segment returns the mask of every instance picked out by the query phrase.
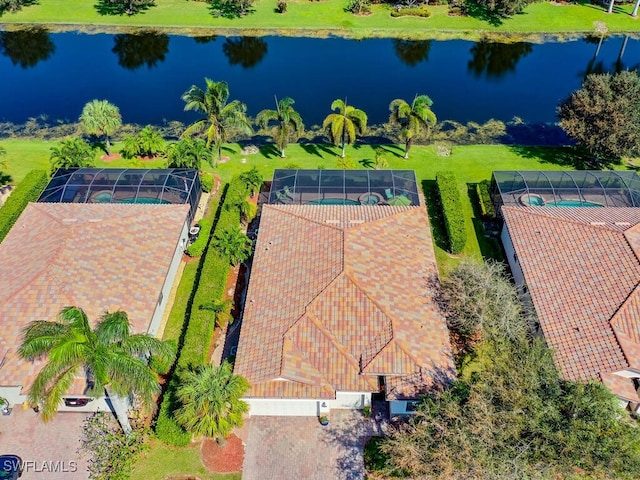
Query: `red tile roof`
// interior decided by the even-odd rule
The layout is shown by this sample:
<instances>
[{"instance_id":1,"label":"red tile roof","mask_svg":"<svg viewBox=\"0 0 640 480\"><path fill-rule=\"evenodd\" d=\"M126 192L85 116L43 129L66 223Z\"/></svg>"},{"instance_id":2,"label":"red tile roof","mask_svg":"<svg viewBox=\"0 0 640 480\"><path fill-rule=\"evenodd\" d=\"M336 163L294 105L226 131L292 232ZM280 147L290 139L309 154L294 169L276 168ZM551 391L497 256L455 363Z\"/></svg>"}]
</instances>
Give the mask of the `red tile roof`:
<instances>
[{"instance_id":1,"label":"red tile roof","mask_svg":"<svg viewBox=\"0 0 640 480\"><path fill-rule=\"evenodd\" d=\"M246 377L252 385L250 397L315 398L334 398L336 391L378 391L378 375L385 375L396 388L386 390L390 398L413 397L431 387L435 378L441 383L453 377L454 369L446 324L428 289L437 273L428 220L424 207L292 205L264 205L247 296L236 363L236 372Z\"/></svg>"},{"instance_id":2,"label":"red tile roof","mask_svg":"<svg viewBox=\"0 0 640 480\"><path fill-rule=\"evenodd\" d=\"M16 352L21 340L21 330L32 320L54 320L61 309L70 305L82 307L91 319L96 320L106 310L112 311L121 309L127 312L135 332L146 332L150 323L188 212L188 205L141 205L46 203L33 203L28 206L0 246L0 362L0 385L28 387L40 368L41 362L25 362L16 357Z\"/></svg>"},{"instance_id":3,"label":"red tile roof","mask_svg":"<svg viewBox=\"0 0 640 480\"><path fill-rule=\"evenodd\" d=\"M508 232L512 241L544 334L550 347L555 350L555 360L565 378L586 380L602 378L621 370L640 367L640 252L639 245L640 208L582 208L510 207L504 206L502 210ZM620 382L611 380L608 385L622 387Z\"/></svg>"}]
</instances>

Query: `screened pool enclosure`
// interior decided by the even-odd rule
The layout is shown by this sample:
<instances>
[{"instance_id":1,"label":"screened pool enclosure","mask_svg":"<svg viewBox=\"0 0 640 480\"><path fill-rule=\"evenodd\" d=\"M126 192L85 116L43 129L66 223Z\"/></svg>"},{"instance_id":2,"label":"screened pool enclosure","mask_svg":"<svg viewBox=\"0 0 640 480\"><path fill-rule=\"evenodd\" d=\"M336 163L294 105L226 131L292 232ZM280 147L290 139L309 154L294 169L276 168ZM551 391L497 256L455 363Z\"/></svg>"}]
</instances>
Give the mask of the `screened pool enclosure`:
<instances>
[{"instance_id":1,"label":"screened pool enclosure","mask_svg":"<svg viewBox=\"0 0 640 480\"><path fill-rule=\"evenodd\" d=\"M420 199L414 170L307 170L277 169L274 173L270 191L268 203L273 204L354 205L420 205Z\"/></svg>"},{"instance_id":2,"label":"screened pool enclosure","mask_svg":"<svg viewBox=\"0 0 640 480\"><path fill-rule=\"evenodd\" d=\"M37 202L90 203L151 204L190 204L189 220L193 219L200 197L201 189L198 171L194 169L138 169L116 168L76 168L72 169L58 169L39 198Z\"/></svg>"},{"instance_id":3,"label":"screened pool enclosure","mask_svg":"<svg viewBox=\"0 0 640 480\"><path fill-rule=\"evenodd\" d=\"M630 171L493 171L491 191L493 201L498 210L502 205L515 206L581 207L640 207L640 178L636 172Z\"/></svg>"}]
</instances>

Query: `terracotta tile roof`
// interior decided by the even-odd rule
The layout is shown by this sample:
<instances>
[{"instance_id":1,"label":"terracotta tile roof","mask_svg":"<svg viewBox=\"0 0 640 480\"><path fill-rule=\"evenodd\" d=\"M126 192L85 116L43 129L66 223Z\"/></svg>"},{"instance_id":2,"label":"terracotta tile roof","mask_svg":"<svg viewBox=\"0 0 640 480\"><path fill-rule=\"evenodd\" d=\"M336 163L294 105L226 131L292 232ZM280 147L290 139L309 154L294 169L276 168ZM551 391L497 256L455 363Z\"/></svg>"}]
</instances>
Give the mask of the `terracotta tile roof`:
<instances>
[{"instance_id":1,"label":"terracotta tile roof","mask_svg":"<svg viewBox=\"0 0 640 480\"><path fill-rule=\"evenodd\" d=\"M640 265L637 246L637 226L640 222L640 208L554 208L502 207L505 224L513 243L544 334L550 347L554 349L556 363L566 379L597 379L607 374L640 365L640 296L638 285L640 278Z\"/></svg>"},{"instance_id":2,"label":"terracotta tile roof","mask_svg":"<svg viewBox=\"0 0 640 480\"><path fill-rule=\"evenodd\" d=\"M452 378L454 371L446 325L429 292L429 286L437 273L428 220L424 207L374 206L264 205L246 302L235 371L246 377L252 385L250 397L335 398L335 391L378 391L378 375L397 376L398 387L390 396L416 395L435 383L430 373L437 370Z\"/></svg>"},{"instance_id":3,"label":"terracotta tile roof","mask_svg":"<svg viewBox=\"0 0 640 480\"><path fill-rule=\"evenodd\" d=\"M617 396L631 402L640 402L640 398L634 386L632 379L609 373L602 373L600 376L601 381Z\"/></svg>"},{"instance_id":4,"label":"terracotta tile roof","mask_svg":"<svg viewBox=\"0 0 640 480\"><path fill-rule=\"evenodd\" d=\"M53 320L63 307L71 305L83 307L91 319L97 319L104 311L121 309L127 312L136 333L147 331L163 285L188 212L188 205L140 205L49 203L31 203L26 209L0 246L0 317L3 364L0 370L0 385L27 387L40 368L40 363L20 361L16 355L24 326L32 320Z\"/></svg>"}]
</instances>

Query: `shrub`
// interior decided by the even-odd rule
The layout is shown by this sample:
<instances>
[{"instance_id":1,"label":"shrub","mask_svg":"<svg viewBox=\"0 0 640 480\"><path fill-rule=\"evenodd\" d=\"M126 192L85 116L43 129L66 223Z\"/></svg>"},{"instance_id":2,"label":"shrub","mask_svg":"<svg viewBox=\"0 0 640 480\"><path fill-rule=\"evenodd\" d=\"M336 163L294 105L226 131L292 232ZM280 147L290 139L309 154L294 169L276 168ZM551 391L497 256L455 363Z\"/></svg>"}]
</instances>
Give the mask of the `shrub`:
<instances>
[{"instance_id":1,"label":"shrub","mask_svg":"<svg viewBox=\"0 0 640 480\"><path fill-rule=\"evenodd\" d=\"M371 12L370 4L370 0L348 0L347 6L345 10L354 14L359 15L367 14Z\"/></svg>"},{"instance_id":2,"label":"shrub","mask_svg":"<svg viewBox=\"0 0 640 480\"><path fill-rule=\"evenodd\" d=\"M288 3L284 0L278 0L276 10L277 13L283 14L287 12Z\"/></svg>"},{"instance_id":3,"label":"shrub","mask_svg":"<svg viewBox=\"0 0 640 480\"><path fill-rule=\"evenodd\" d=\"M186 249L186 254L191 257L200 257L203 253L208 243L212 227L212 219L203 218L197 223L200 227L200 231L198 236L196 240Z\"/></svg>"},{"instance_id":4,"label":"shrub","mask_svg":"<svg viewBox=\"0 0 640 480\"><path fill-rule=\"evenodd\" d=\"M475 185L478 198L480 210L483 217L488 218L496 218L496 212L489 191L490 183L487 179Z\"/></svg>"},{"instance_id":5,"label":"shrub","mask_svg":"<svg viewBox=\"0 0 640 480\"><path fill-rule=\"evenodd\" d=\"M5 203L0 209L0 242L4 239L28 204L37 200L37 199L48 183L48 177L46 172L42 170L33 170L28 174L7 199Z\"/></svg>"},{"instance_id":6,"label":"shrub","mask_svg":"<svg viewBox=\"0 0 640 480\"><path fill-rule=\"evenodd\" d=\"M455 176L452 172L441 172L436 175L436 182L441 206L443 211L445 224L449 240L451 254L461 253L466 243L466 229L459 189Z\"/></svg>"},{"instance_id":7,"label":"shrub","mask_svg":"<svg viewBox=\"0 0 640 480\"><path fill-rule=\"evenodd\" d=\"M200 177L201 185L201 190L206 193L210 193L213 188L214 182L214 178L212 174L208 173L202 173Z\"/></svg>"},{"instance_id":8,"label":"shrub","mask_svg":"<svg viewBox=\"0 0 640 480\"><path fill-rule=\"evenodd\" d=\"M150 368L155 372L161 375L166 375L170 370L174 361L168 361L157 356L151 356L149 363ZM171 349L176 355L178 347L176 340L170 339L165 342Z\"/></svg>"},{"instance_id":9,"label":"shrub","mask_svg":"<svg viewBox=\"0 0 640 480\"><path fill-rule=\"evenodd\" d=\"M413 8L407 8L395 9L391 11L391 17L413 16L427 18L431 16L431 12L424 8L411 7Z\"/></svg>"},{"instance_id":10,"label":"shrub","mask_svg":"<svg viewBox=\"0 0 640 480\"><path fill-rule=\"evenodd\" d=\"M148 125L135 135L125 137L121 151L124 158L129 159L136 157L146 157L150 158L162 155L166 153L166 142L160 132L154 127Z\"/></svg>"}]
</instances>

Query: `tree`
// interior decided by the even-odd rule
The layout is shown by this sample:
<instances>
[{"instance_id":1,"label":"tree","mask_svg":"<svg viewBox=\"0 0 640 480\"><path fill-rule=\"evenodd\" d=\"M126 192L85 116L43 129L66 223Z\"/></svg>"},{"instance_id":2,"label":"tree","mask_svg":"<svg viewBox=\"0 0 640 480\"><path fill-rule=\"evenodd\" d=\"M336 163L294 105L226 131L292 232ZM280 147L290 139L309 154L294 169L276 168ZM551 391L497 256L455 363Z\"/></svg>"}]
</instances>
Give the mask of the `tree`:
<instances>
[{"instance_id":1,"label":"tree","mask_svg":"<svg viewBox=\"0 0 640 480\"><path fill-rule=\"evenodd\" d=\"M227 58L230 65L240 64L244 69L253 67L260 63L266 54L268 47L266 42L262 39L258 37L243 37L236 38L227 38L222 47L223 53Z\"/></svg>"},{"instance_id":2,"label":"tree","mask_svg":"<svg viewBox=\"0 0 640 480\"><path fill-rule=\"evenodd\" d=\"M204 140L200 139L196 139L189 137L184 137L177 142L170 144L167 150L168 162L168 168L192 168L200 170L202 164L210 155Z\"/></svg>"},{"instance_id":3,"label":"tree","mask_svg":"<svg viewBox=\"0 0 640 480\"><path fill-rule=\"evenodd\" d=\"M433 101L426 95L416 95L411 105L402 99L396 99L391 102L389 107L391 112L390 119L390 123L400 125L400 136L405 143L405 159L409 158L409 151L416 137L422 133L428 136L432 128L436 123L436 117L431 108Z\"/></svg>"},{"instance_id":4,"label":"tree","mask_svg":"<svg viewBox=\"0 0 640 480\"><path fill-rule=\"evenodd\" d=\"M84 311L78 307L71 306L62 309L56 321L33 321L26 326L22 333L22 341L18 353L21 358L31 360L47 356L48 360L36 377L29 392L29 403L40 406L43 420L48 421L55 415L64 394L71 386L78 373L84 373L92 395L106 394L110 398L119 422L124 432L128 435L132 431L122 398L133 394L147 407L152 406L154 395L160 391L157 375L148 367L147 356L152 355L172 360L175 355L170 346L155 338L145 334L130 334L131 326L127 315L124 311L105 312L93 329Z\"/></svg>"},{"instance_id":5,"label":"tree","mask_svg":"<svg viewBox=\"0 0 640 480\"><path fill-rule=\"evenodd\" d=\"M244 261L251 255L252 249L252 242L247 235L238 228L237 229L225 230L219 236L214 239L214 246L221 254L229 259L232 265L236 265Z\"/></svg>"},{"instance_id":6,"label":"tree","mask_svg":"<svg viewBox=\"0 0 640 480\"><path fill-rule=\"evenodd\" d=\"M0 14L6 11L11 12L15 12L21 10L22 6L26 4L28 0L0 0Z\"/></svg>"},{"instance_id":7,"label":"tree","mask_svg":"<svg viewBox=\"0 0 640 480\"><path fill-rule=\"evenodd\" d=\"M341 144L342 148L341 158L344 158L346 145L355 143L357 134L365 134L367 125L367 116L365 112L354 107L347 105L346 100L336 99L331 105L331 110L336 111L336 113L329 114L325 119L323 123L323 129L325 129L330 140L337 146Z\"/></svg>"},{"instance_id":8,"label":"tree","mask_svg":"<svg viewBox=\"0 0 640 480\"><path fill-rule=\"evenodd\" d=\"M162 155L166 152L166 142L158 130L152 126L146 125L137 135L125 137L121 152L125 158L130 159L136 157L144 157L151 158Z\"/></svg>"},{"instance_id":9,"label":"tree","mask_svg":"<svg viewBox=\"0 0 640 480\"><path fill-rule=\"evenodd\" d=\"M165 57L169 50L169 35L148 31L134 34L118 34L114 36L114 45L112 52L118 54L119 65L130 70L134 70L146 64L149 69L164 61Z\"/></svg>"},{"instance_id":10,"label":"tree","mask_svg":"<svg viewBox=\"0 0 640 480\"><path fill-rule=\"evenodd\" d=\"M266 109L259 112L256 118L256 122L260 128L266 128L271 121L277 122L273 130L273 138L281 153L281 158L285 158L285 151L286 147L290 141L295 141L304 132L304 125L300 114L293 108L294 100L288 97L278 101L275 96L276 106L276 110L272 110Z\"/></svg>"},{"instance_id":11,"label":"tree","mask_svg":"<svg viewBox=\"0 0 640 480\"><path fill-rule=\"evenodd\" d=\"M94 163L95 153L89 144L84 140L80 138L69 138L61 141L57 146L51 147L50 161L51 167L51 171L54 172L58 169L62 169L79 167L93 167Z\"/></svg>"},{"instance_id":12,"label":"tree","mask_svg":"<svg viewBox=\"0 0 640 480\"><path fill-rule=\"evenodd\" d=\"M251 8L255 0L208 0L210 4L210 11L213 16L226 18L229 19L238 18L251 12Z\"/></svg>"},{"instance_id":13,"label":"tree","mask_svg":"<svg viewBox=\"0 0 640 480\"><path fill-rule=\"evenodd\" d=\"M176 395L181 405L174 413L176 421L188 431L198 436L212 437L218 440L226 438L230 434L232 429L243 425L243 415L248 412L248 406L241 398L249 388L249 382L241 376L233 374L231 363L224 361L220 367L212 365L201 366L196 370L186 370L180 374L181 384L177 390Z\"/></svg>"},{"instance_id":14,"label":"tree","mask_svg":"<svg viewBox=\"0 0 640 480\"><path fill-rule=\"evenodd\" d=\"M228 85L225 81L215 82L205 77L206 91L195 85L182 95L182 99L186 104L184 108L185 112L191 110L201 113L203 117L197 120L187 127L182 136L189 136L195 133L206 132L206 145L208 149L214 144L216 157L212 156L210 162L213 167L220 158L222 145L227 141L232 129L236 129L249 135L253 131L246 113L246 105L237 100L227 103L229 98L229 90Z\"/></svg>"},{"instance_id":15,"label":"tree","mask_svg":"<svg viewBox=\"0 0 640 480\"><path fill-rule=\"evenodd\" d=\"M111 152L110 136L113 135L122 124L122 118L118 107L106 100L99 100L95 99L87 103L84 107L80 117L80 121L86 133L91 135L102 136L104 135L106 144L106 151L109 156Z\"/></svg>"},{"instance_id":16,"label":"tree","mask_svg":"<svg viewBox=\"0 0 640 480\"><path fill-rule=\"evenodd\" d=\"M145 10L154 4L154 0L99 0L97 7L99 13L103 15L107 14L112 15L121 15L126 14L130 15L134 14L138 11Z\"/></svg>"},{"instance_id":17,"label":"tree","mask_svg":"<svg viewBox=\"0 0 640 480\"><path fill-rule=\"evenodd\" d=\"M502 24L502 19L507 18L519 13L522 13L527 6L536 0L466 0L466 9L470 12L478 12L478 15L483 15L488 19L491 24L496 25Z\"/></svg>"},{"instance_id":18,"label":"tree","mask_svg":"<svg viewBox=\"0 0 640 480\"><path fill-rule=\"evenodd\" d=\"M579 147L583 148L593 156L597 166L619 162L622 157L637 155L640 151L640 78L636 72L625 71L615 74L593 74L587 76L580 89L574 92L560 104L558 111L560 125L570 138L574 139Z\"/></svg>"},{"instance_id":19,"label":"tree","mask_svg":"<svg viewBox=\"0 0 640 480\"><path fill-rule=\"evenodd\" d=\"M242 172L239 177L240 179L245 185L249 191L251 197L254 195L256 191L259 191L262 186L263 182L263 177L255 166L249 170Z\"/></svg>"},{"instance_id":20,"label":"tree","mask_svg":"<svg viewBox=\"0 0 640 480\"><path fill-rule=\"evenodd\" d=\"M14 65L19 65L24 68L34 67L38 62L46 60L55 52L55 45L52 41L47 30L42 28L32 27L24 30L10 31L6 31L0 32L0 50L2 54L10 58Z\"/></svg>"}]
</instances>

